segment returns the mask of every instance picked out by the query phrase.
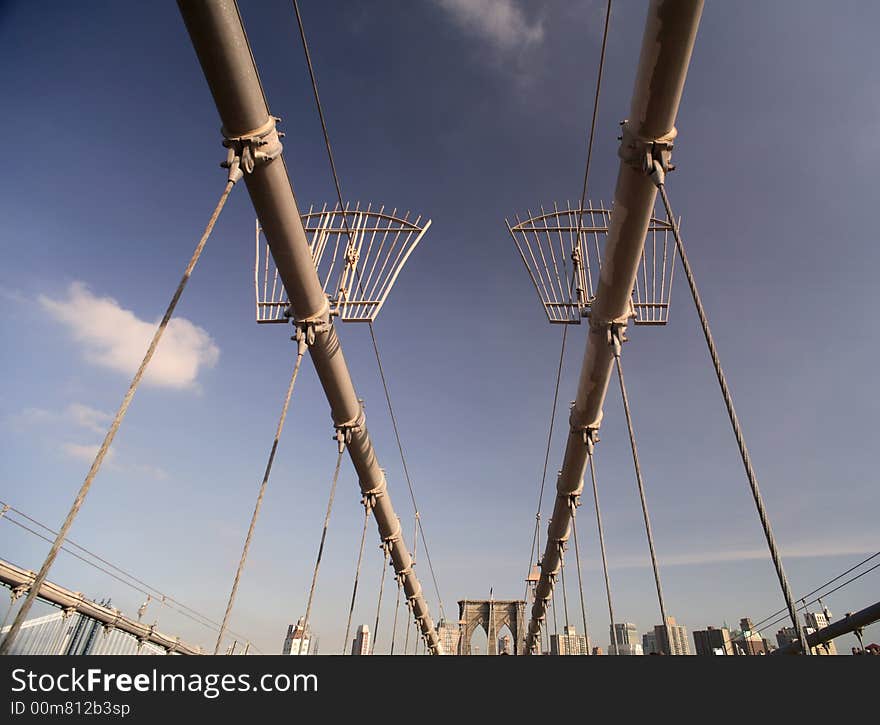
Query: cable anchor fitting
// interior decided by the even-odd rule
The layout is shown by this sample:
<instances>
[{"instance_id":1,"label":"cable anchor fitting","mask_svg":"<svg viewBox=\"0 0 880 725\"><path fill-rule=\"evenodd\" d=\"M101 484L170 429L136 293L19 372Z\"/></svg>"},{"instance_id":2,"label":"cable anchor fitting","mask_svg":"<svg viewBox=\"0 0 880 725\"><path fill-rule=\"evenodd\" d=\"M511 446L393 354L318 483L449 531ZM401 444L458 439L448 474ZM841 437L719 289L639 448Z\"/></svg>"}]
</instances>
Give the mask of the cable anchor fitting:
<instances>
[{"instance_id":1,"label":"cable anchor fitting","mask_svg":"<svg viewBox=\"0 0 880 725\"><path fill-rule=\"evenodd\" d=\"M224 137L223 146L228 149L227 159L220 166L230 169L230 180L236 181L241 178L242 173L252 173L257 166L268 163L281 155L283 147L280 141L284 134L276 130L276 123L281 121L279 117L269 116L267 122L258 128L240 135L231 136L225 129L221 127L221 133ZM234 170L238 178L232 179Z\"/></svg>"},{"instance_id":2,"label":"cable anchor fitting","mask_svg":"<svg viewBox=\"0 0 880 725\"><path fill-rule=\"evenodd\" d=\"M612 347L614 358L620 358L622 344L628 341L626 334L626 323L613 322L608 324L606 331L606 343Z\"/></svg>"},{"instance_id":3,"label":"cable anchor fitting","mask_svg":"<svg viewBox=\"0 0 880 725\"><path fill-rule=\"evenodd\" d=\"M659 188L664 182L666 173L675 169L675 165L671 163L671 155L677 131L674 127L669 133L662 137L654 139L646 139L638 136L631 128L629 120L625 120L621 122L622 133L618 138L621 142L617 155L628 165L637 171L646 174Z\"/></svg>"},{"instance_id":4,"label":"cable anchor fitting","mask_svg":"<svg viewBox=\"0 0 880 725\"><path fill-rule=\"evenodd\" d=\"M336 431L335 439L340 442L340 453L343 445L349 445L352 439L352 434L363 430L365 426L365 417L363 401L359 399L359 411L356 417L343 423L333 424ZM383 480L381 485L373 490L375 491L384 490L384 473ZM367 493L372 493L373 491L368 491Z\"/></svg>"}]
</instances>

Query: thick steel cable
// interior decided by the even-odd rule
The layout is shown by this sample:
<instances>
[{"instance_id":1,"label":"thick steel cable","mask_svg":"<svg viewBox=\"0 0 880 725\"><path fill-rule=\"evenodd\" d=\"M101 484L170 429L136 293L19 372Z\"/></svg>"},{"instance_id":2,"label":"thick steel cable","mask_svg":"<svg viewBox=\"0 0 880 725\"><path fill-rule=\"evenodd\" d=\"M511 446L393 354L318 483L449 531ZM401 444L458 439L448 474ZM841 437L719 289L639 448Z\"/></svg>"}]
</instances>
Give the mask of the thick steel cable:
<instances>
[{"instance_id":1,"label":"thick steel cable","mask_svg":"<svg viewBox=\"0 0 880 725\"><path fill-rule=\"evenodd\" d=\"M303 637L308 630L309 619L319 570L329 525L330 518L342 460L344 452L344 445L340 442L338 454L331 485L327 508L324 521L320 543L312 578L303 625Z\"/></svg>"},{"instance_id":2,"label":"thick steel cable","mask_svg":"<svg viewBox=\"0 0 880 725\"><path fill-rule=\"evenodd\" d=\"M580 604L583 622L585 639L589 642L588 628L583 589L582 572L579 551L578 539L576 525L576 510L577 506L572 500L571 507L571 514L572 528L574 540L580 599ZM589 646L587 652L589 655Z\"/></svg>"},{"instance_id":3,"label":"thick steel cable","mask_svg":"<svg viewBox=\"0 0 880 725\"><path fill-rule=\"evenodd\" d=\"M370 653L374 655L378 634L378 630L384 586L385 577L388 566L389 546L383 543L383 556L382 571L380 579L380 583L375 621L371 648Z\"/></svg>"},{"instance_id":4,"label":"thick steel cable","mask_svg":"<svg viewBox=\"0 0 880 725\"><path fill-rule=\"evenodd\" d=\"M408 620L405 627L405 631L404 656L408 655L408 645L410 634L410 625ZM412 611L411 604L408 598L406 603L408 608L410 612L410 616L412 616Z\"/></svg>"},{"instance_id":5,"label":"thick steel cable","mask_svg":"<svg viewBox=\"0 0 880 725\"><path fill-rule=\"evenodd\" d=\"M133 575L72 541L67 539L61 550L129 587L147 596L157 599L162 605L166 606L191 620L213 631L218 631L220 623L185 605L174 598L149 585ZM15 508L1 502L4 507L8 506L8 511L13 513L33 523L53 535L57 535L56 531ZM2 516L1 518L52 544L52 539L9 516ZM71 546L109 567L103 567L71 550ZM244 641L248 639L232 630L226 630Z\"/></svg>"},{"instance_id":6,"label":"thick steel cable","mask_svg":"<svg viewBox=\"0 0 880 725\"><path fill-rule=\"evenodd\" d=\"M315 71L312 62L303 22L297 0L293 0L293 4L317 110L342 218L342 222L351 243L354 239L345 214L345 206L323 109L319 94ZM415 513L418 517L418 510L399 432L379 352L378 345L371 320L368 320L368 326L393 427ZM437 595L441 617L444 617L443 604L430 556L423 528L419 523L418 529L421 533L431 574ZM355 268L358 285L363 290L359 269Z\"/></svg>"},{"instance_id":7,"label":"thick steel cable","mask_svg":"<svg viewBox=\"0 0 880 725\"><path fill-rule=\"evenodd\" d=\"M362 559L365 543L366 532L371 509L369 502L365 499L364 503L365 513L362 534L360 542L359 551L353 585L353 588L348 616L343 647L341 654L345 655L348 644L348 639L355 605Z\"/></svg>"},{"instance_id":8,"label":"thick steel cable","mask_svg":"<svg viewBox=\"0 0 880 725\"><path fill-rule=\"evenodd\" d=\"M400 580L395 577L397 584L397 594L395 607L395 611L392 629L392 636L390 650L390 655L394 654L399 608L400 604L401 586Z\"/></svg>"},{"instance_id":9,"label":"thick steel cable","mask_svg":"<svg viewBox=\"0 0 880 725\"><path fill-rule=\"evenodd\" d=\"M235 573L232 586L223 619L214 650L214 655L218 653L232 611L240 580L246 561L260 510L279 443L299 369L307 346L304 338L299 341L295 363L283 403L282 409L258 494L239 563Z\"/></svg>"},{"instance_id":10,"label":"thick steel cable","mask_svg":"<svg viewBox=\"0 0 880 725\"><path fill-rule=\"evenodd\" d=\"M842 578L856 569L880 555L880 550L825 583L819 587L804 595L800 599L802 600L815 594L821 591L826 587ZM785 606L775 612L754 624L753 627L756 628L786 611ZM827 593L820 596L827 596Z\"/></svg>"},{"instance_id":11,"label":"thick steel cable","mask_svg":"<svg viewBox=\"0 0 880 725\"><path fill-rule=\"evenodd\" d=\"M597 482L593 454L591 451L588 457L591 474L593 494L597 521L598 534L607 599L610 622L611 645L614 647L614 655L619 654L619 648L614 623L611 588L607 562L603 528L599 503Z\"/></svg>"},{"instance_id":12,"label":"thick steel cable","mask_svg":"<svg viewBox=\"0 0 880 725\"><path fill-rule=\"evenodd\" d=\"M586 200L593 147L598 114L611 13L612 0L608 0L606 10L603 34L590 129L585 170L578 213L575 238L579 245L583 218L583 208ZM552 440L553 425L558 399L558 394L567 335L569 325L564 323L560 354L550 423L537 510L539 517L546 478L546 474ZM539 521L536 521L536 530L533 536L532 549L529 559L528 573L530 573L535 551ZM573 272L569 293L571 295L575 277Z\"/></svg>"},{"instance_id":13,"label":"thick steel cable","mask_svg":"<svg viewBox=\"0 0 880 725\"><path fill-rule=\"evenodd\" d=\"M795 630L805 643L805 631L799 624L790 586L786 576L754 470L744 438L743 432L734 407L731 394L721 364L720 359L694 277L680 234L678 224L673 214L663 181L659 179L658 187L675 240L677 248L692 295L709 351L746 473L751 491L780 585L787 609ZM804 654L808 653L809 647L803 647Z\"/></svg>"},{"instance_id":14,"label":"thick steel cable","mask_svg":"<svg viewBox=\"0 0 880 725\"><path fill-rule=\"evenodd\" d=\"M9 632L0 645L0 656L8 653L35 599L46 580L47 576L99 470L127 411L149 363L152 359L161 338L170 321L178 302L231 191L241 173L236 165L230 171L224 190L188 263L163 317L135 374L106 435L48 554L17 613Z\"/></svg>"},{"instance_id":15,"label":"thick steel cable","mask_svg":"<svg viewBox=\"0 0 880 725\"><path fill-rule=\"evenodd\" d=\"M560 552L560 574L562 587L565 627L567 628L569 624L569 619L565 578L565 563L562 552ZM565 633L567 636L567 631Z\"/></svg>"},{"instance_id":16,"label":"thick steel cable","mask_svg":"<svg viewBox=\"0 0 880 725\"><path fill-rule=\"evenodd\" d=\"M645 493L630 407L623 371L619 345L615 344L614 355L629 437L644 521L661 616L661 620L666 634L669 650L672 655L672 644L669 635L668 622L655 548L651 523Z\"/></svg>"}]
</instances>

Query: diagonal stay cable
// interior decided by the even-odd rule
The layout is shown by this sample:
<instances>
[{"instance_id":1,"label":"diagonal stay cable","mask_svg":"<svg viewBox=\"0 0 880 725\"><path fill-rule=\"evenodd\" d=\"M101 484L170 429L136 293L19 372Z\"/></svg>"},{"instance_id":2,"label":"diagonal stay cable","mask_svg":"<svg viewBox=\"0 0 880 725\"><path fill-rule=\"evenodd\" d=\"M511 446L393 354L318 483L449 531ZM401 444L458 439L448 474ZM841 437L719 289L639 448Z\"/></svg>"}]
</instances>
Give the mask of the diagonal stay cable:
<instances>
[{"instance_id":1,"label":"diagonal stay cable","mask_svg":"<svg viewBox=\"0 0 880 725\"><path fill-rule=\"evenodd\" d=\"M220 627L220 623L192 608L185 605L176 599L95 553L68 538L61 549L91 566L100 570L122 583L148 596L155 597L168 607L168 603L178 605L180 613L188 612L195 617L189 617L195 621L203 620L201 624L215 631ZM5 510L11 512L32 523L54 536L57 535L57 531L1 500L0 505ZM50 543L52 539L24 525L0 511L1 517ZM98 562L105 565L106 569L79 555L67 547L72 547ZM243 641L248 639L232 630L227 631ZM113 571L123 576L118 576Z\"/></svg>"},{"instance_id":2,"label":"diagonal stay cable","mask_svg":"<svg viewBox=\"0 0 880 725\"><path fill-rule=\"evenodd\" d=\"M309 619L318 575L329 525L341 464L345 448L342 440L340 439L339 446L339 450L334 470L322 532L307 603L303 626L303 637L308 630Z\"/></svg>"},{"instance_id":3,"label":"diagonal stay cable","mask_svg":"<svg viewBox=\"0 0 880 725\"><path fill-rule=\"evenodd\" d=\"M35 599L46 580L47 576L105 458L147 368L169 323L187 283L233 187L242 174L236 159L230 169L227 184L188 263L163 317L156 330L105 437L48 554L16 615L10 630L0 646L0 655L8 654Z\"/></svg>"},{"instance_id":4,"label":"diagonal stay cable","mask_svg":"<svg viewBox=\"0 0 880 725\"><path fill-rule=\"evenodd\" d=\"M805 629L799 625L796 611L788 579L784 571L782 562L745 441L743 432L734 407L730 390L721 365L720 359L689 261L681 238L678 224L673 214L667 194L662 171L657 163L652 177L658 187L665 209L668 221L672 229L677 248L692 295L720 387L725 405L733 430L759 517L792 625L802 641L806 641ZM808 653L810 647L802 647L804 654Z\"/></svg>"},{"instance_id":5,"label":"diagonal stay cable","mask_svg":"<svg viewBox=\"0 0 880 725\"><path fill-rule=\"evenodd\" d=\"M364 521L353 585L352 595L351 599L343 645L341 654L344 655L348 645L348 640L355 604L364 547L367 527L371 510L369 499L365 498L364 501L365 512Z\"/></svg>"},{"instance_id":6,"label":"diagonal stay cable","mask_svg":"<svg viewBox=\"0 0 880 725\"><path fill-rule=\"evenodd\" d=\"M640 465L634 429L621 360L621 349L618 338L614 336L614 356L630 442L636 477L644 521L660 611L663 630L667 639L667 644L670 654L672 654L672 648L669 628L654 541L652 528L645 493L643 478Z\"/></svg>"},{"instance_id":7,"label":"diagonal stay cable","mask_svg":"<svg viewBox=\"0 0 880 725\"><path fill-rule=\"evenodd\" d=\"M241 576L243 572L260 510L267 486L287 414L294 387L307 346L305 336L300 336L295 362L284 400L273 441L251 519L238 566L235 573L228 601L214 650L214 655L218 653L223 638L231 615Z\"/></svg>"},{"instance_id":8,"label":"diagonal stay cable","mask_svg":"<svg viewBox=\"0 0 880 725\"><path fill-rule=\"evenodd\" d=\"M319 117L343 223L350 243L354 240L345 212L345 207L325 117L320 99L317 82L303 23L297 0L293 0L293 4L317 110ZM415 512L419 511L416 502L413 488L388 387L372 322L368 320L368 326L392 422L405 476ZM436 576L428 549L427 541L422 525L419 519L418 530L422 539L429 568L438 599L440 614L444 616L443 603ZM355 268L358 284L362 289L360 271Z\"/></svg>"}]
</instances>

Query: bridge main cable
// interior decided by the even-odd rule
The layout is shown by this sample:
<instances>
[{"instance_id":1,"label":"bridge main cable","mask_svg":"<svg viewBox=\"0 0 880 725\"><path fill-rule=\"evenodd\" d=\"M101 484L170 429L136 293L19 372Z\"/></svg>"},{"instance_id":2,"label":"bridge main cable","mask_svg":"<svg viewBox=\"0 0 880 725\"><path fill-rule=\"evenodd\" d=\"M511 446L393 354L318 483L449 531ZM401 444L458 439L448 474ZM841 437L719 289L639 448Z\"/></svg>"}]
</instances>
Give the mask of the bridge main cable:
<instances>
[{"instance_id":1,"label":"bridge main cable","mask_svg":"<svg viewBox=\"0 0 880 725\"><path fill-rule=\"evenodd\" d=\"M577 395L569 417L570 428L561 471L557 480L557 493L526 638L526 652L532 652L561 565L560 548L569 537L572 499L580 496L592 443L596 441L608 386L614 365L613 333L622 333L632 313L631 297L646 235L655 204L657 189L647 172L653 167L644 163L645 157L662 156L665 164L676 132L674 125L703 7L703 0L653 0L649 8L628 121L623 124L620 167L614 197L613 212L601 266L601 276L590 314L590 327L578 383Z\"/></svg>"},{"instance_id":2,"label":"bridge main cable","mask_svg":"<svg viewBox=\"0 0 880 725\"><path fill-rule=\"evenodd\" d=\"M346 448L357 473L362 494L368 498L383 541L389 546L390 556L415 618L433 654L439 653L439 640L402 534L373 445L366 427L363 409L354 387L330 313L328 300L318 279L276 131L275 118L271 116L236 3L232 0L178 0L178 5L221 118L226 144L252 159L253 170L245 176L246 185L289 298L294 322L309 335L309 352L330 407L334 426L344 434Z\"/></svg>"}]
</instances>

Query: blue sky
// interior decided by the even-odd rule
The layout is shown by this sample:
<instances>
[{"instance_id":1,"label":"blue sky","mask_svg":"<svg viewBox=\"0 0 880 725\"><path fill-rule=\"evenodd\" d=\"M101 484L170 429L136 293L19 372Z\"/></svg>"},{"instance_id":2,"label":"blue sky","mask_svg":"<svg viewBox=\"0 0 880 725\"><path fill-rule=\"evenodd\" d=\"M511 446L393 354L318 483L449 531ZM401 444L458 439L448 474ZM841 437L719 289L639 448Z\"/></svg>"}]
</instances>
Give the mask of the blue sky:
<instances>
[{"instance_id":1,"label":"blue sky","mask_svg":"<svg viewBox=\"0 0 880 725\"><path fill-rule=\"evenodd\" d=\"M447 616L456 617L458 598L521 597L562 330L547 323L504 226L504 217L579 196L605 4L458 0L320 3L304 0L302 6L345 198L411 209L433 220L375 324ZM878 549L876 470L871 432L879 411L875 368L880 335L875 315L877 128L880 118L876 5L789 3L709 3L704 12L678 122L677 169L668 182L794 591L804 594ZM3 264L0 268L0 491L2 499L52 527L60 524L89 466L89 448L98 444L223 186L219 118L174 3L0 3L0 77L7 101L0 112L6 164L0 184ZM177 311L177 316L70 537L197 610L221 617L295 353L283 328L253 323L253 211L243 187L235 190ZM691 629L766 616L783 604L687 289L678 278L668 327L631 329L625 363L668 611ZM264 651L279 651L286 626L303 612L335 456L328 407L309 362L300 377L232 622ZM272 111L284 119L286 160L301 204L331 202L334 194L290 2L241 2L241 10ZM659 619L619 395L612 386L596 458L617 618L649 630ZM617 123L627 113L644 18L642 4L618 3L613 14L589 197L609 203L617 168ZM341 649L362 514L352 469L343 468L312 622L325 652ZM366 327L351 324L339 332L397 509L410 528L413 517ZM144 597L62 553L51 578L134 613ZM585 502L580 531L591 636L605 647L608 628L591 507ZM586 328L570 329L548 485L561 462L568 399L573 399ZM0 527L2 557L38 569L48 544L5 522ZM355 620L373 625L381 559L371 526ZM826 601L835 616L876 602L878 578L874 572ZM152 604L161 628L209 646L211 632ZM378 651L387 645L394 596L386 594ZM423 563L418 567L436 619L438 607Z\"/></svg>"}]
</instances>

